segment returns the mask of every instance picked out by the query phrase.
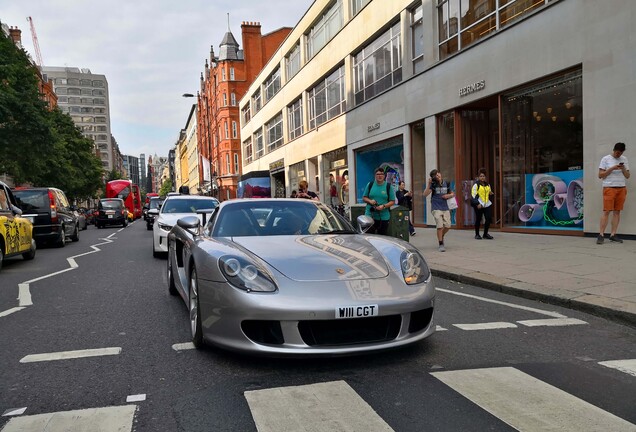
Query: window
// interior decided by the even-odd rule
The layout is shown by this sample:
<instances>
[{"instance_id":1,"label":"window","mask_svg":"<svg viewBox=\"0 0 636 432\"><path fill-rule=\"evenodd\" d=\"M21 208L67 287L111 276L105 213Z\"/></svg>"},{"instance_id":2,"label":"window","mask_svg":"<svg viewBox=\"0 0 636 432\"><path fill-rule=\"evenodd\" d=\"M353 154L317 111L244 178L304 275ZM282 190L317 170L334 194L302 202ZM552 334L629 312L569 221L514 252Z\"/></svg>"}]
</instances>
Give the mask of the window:
<instances>
[{"instance_id":1,"label":"window","mask_svg":"<svg viewBox=\"0 0 636 432\"><path fill-rule=\"evenodd\" d=\"M238 153L234 153L234 169L233 173L235 174L239 174L239 158Z\"/></svg>"},{"instance_id":2,"label":"window","mask_svg":"<svg viewBox=\"0 0 636 432\"><path fill-rule=\"evenodd\" d=\"M471 45L478 40L524 17L554 0L508 0L504 1L486 0L477 2L469 0L438 0L437 12L438 16L439 40L439 57L443 59L456 52Z\"/></svg>"},{"instance_id":3,"label":"window","mask_svg":"<svg viewBox=\"0 0 636 432\"><path fill-rule=\"evenodd\" d=\"M59 85L65 85L67 84L67 80L64 78L57 78L55 81L56 84Z\"/></svg>"},{"instance_id":4,"label":"window","mask_svg":"<svg viewBox=\"0 0 636 432\"><path fill-rule=\"evenodd\" d=\"M81 79L80 81L80 85L85 86L92 86L92 81L87 79Z\"/></svg>"},{"instance_id":5,"label":"window","mask_svg":"<svg viewBox=\"0 0 636 432\"><path fill-rule=\"evenodd\" d=\"M254 133L254 142L256 155L256 158L261 158L264 154L263 136L262 129L260 129Z\"/></svg>"},{"instance_id":6,"label":"window","mask_svg":"<svg viewBox=\"0 0 636 432\"><path fill-rule=\"evenodd\" d=\"M68 97L64 96L60 96L59 98L58 96L58 102L61 103L67 103L68 101Z\"/></svg>"},{"instance_id":7,"label":"window","mask_svg":"<svg viewBox=\"0 0 636 432\"><path fill-rule=\"evenodd\" d=\"M230 96L230 100L231 106L236 106L237 104L236 98L236 94L232 92Z\"/></svg>"},{"instance_id":8,"label":"window","mask_svg":"<svg viewBox=\"0 0 636 432\"><path fill-rule=\"evenodd\" d=\"M69 78L67 79L68 85L72 85L79 86L79 79L75 78Z\"/></svg>"},{"instance_id":9,"label":"window","mask_svg":"<svg viewBox=\"0 0 636 432\"><path fill-rule=\"evenodd\" d=\"M249 122L251 118L251 116L250 103L248 103L241 109L241 113L243 121L245 124Z\"/></svg>"},{"instance_id":10,"label":"window","mask_svg":"<svg viewBox=\"0 0 636 432\"><path fill-rule=\"evenodd\" d=\"M249 138L243 142L243 151L245 164L251 163L253 159L252 146L252 139L251 137Z\"/></svg>"},{"instance_id":11,"label":"window","mask_svg":"<svg viewBox=\"0 0 636 432\"><path fill-rule=\"evenodd\" d=\"M276 68L276 70L266 79L264 84L265 96L265 102L269 101L281 88L280 68Z\"/></svg>"},{"instance_id":12,"label":"window","mask_svg":"<svg viewBox=\"0 0 636 432\"><path fill-rule=\"evenodd\" d=\"M344 112L345 107L344 70L344 66L341 66L308 92L309 118L309 128L314 129L324 123L328 120Z\"/></svg>"},{"instance_id":13,"label":"window","mask_svg":"<svg viewBox=\"0 0 636 432\"><path fill-rule=\"evenodd\" d=\"M402 78L402 66L400 40L400 23L398 22L378 38L367 46L355 56L353 65L354 73L354 93L355 103L359 104L401 82Z\"/></svg>"},{"instance_id":14,"label":"window","mask_svg":"<svg viewBox=\"0 0 636 432\"><path fill-rule=\"evenodd\" d=\"M232 121L232 138L237 138L238 134L237 129L237 125L236 121Z\"/></svg>"},{"instance_id":15,"label":"window","mask_svg":"<svg viewBox=\"0 0 636 432\"><path fill-rule=\"evenodd\" d=\"M81 93L80 89L78 88L69 88L67 89L68 93L66 94L71 95L80 95Z\"/></svg>"},{"instance_id":16,"label":"window","mask_svg":"<svg viewBox=\"0 0 636 432\"><path fill-rule=\"evenodd\" d=\"M262 108L261 93L259 88L251 97L254 110L255 114Z\"/></svg>"},{"instance_id":17,"label":"window","mask_svg":"<svg viewBox=\"0 0 636 432\"><path fill-rule=\"evenodd\" d=\"M95 89L93 90L92 91L92 95L95 96L105 96L105 91L100 89Z\"/></svg>"},{"instance_id":18,"label":"window","mask_svg":"<svg viewBox=\"0 0 636 432\"><path fill-rule=\"evenodd\" d=\"M103 105L105 104L105 100L101 98L95 98L93 101L94 104L99 105Z\"/></svg>"},{"instance_id":19,"label":"window","mask_svg":"<svg viewBox=\"0 0 636 432\"><path fill-rule=\"evenodd\" d=\"M223 106L227 106L227 93L223 93Z\"/></svg>"},{"instance_id":20,"label":"window","mask_svg":"<svg viewBox=\"0 0 636 432\"><path fill-rule=\"evenodd\" d=\"M90 89L84 88L82 89L81 90L81 95L85 95L92 96L92 90Z\"/></svg>"},{"instance_id":21,"label":"window","mask_svg":"<svg viewBox=\"0 0 636 432\"><path fill-rule=\"evenodd\" d=\"M68 93L68 88L64 87L59 87L55 89L55 93L58 95L67 95Z\"/></svg>"},{"instance_id":22,"label":"window","mask_svg":"<svg viewBox=\"0 0 636 432\"><path fill-rule=\"evenodd\" d=\"M352 15L355 15L367 4L372 0L351 0L352 8Z\"/></svg>"},{"instance_id":23,"label":"window","mask_svg":"<svg viewBox=\"0 0 636 432\"><path fill-rule=\"evenodd\" d=\"M91 98L81 98L81 103L83 104L92 105L93 103L93 99Z\"/></svg>"},{"instance_id":24,"label":"window","mask_svg":"<svg viewBox=\"0 0 636 432\"><path fill-rule=\"evenodd\" d=\"M221 70L222 74L222 81L226 81L226 70L224 69Z\"/></svg>"},{"instance_id":25,"label":"window","mask_svg":"<svg viewBox=\"0 0 636 432\"><path fill-rule=\"evenodd\" d=\"M410 12L411 18L411 26L413 66L413 73L418 73L423 71L424 67L424 48L422 10L422 6L421 4Z\"/></svg>"},{"instance_id":26,"label":"window","mask_svg":"<svg viewBox=\"0 0 636 432\"><path fill-rule=\"evenodd\" d=\"M97 118L95 118L87 116L88 117L81 117L80 120L81 122L88 123L94 123L92 122L97 121ZM104 121L105 123L105 120Z\"/></svg>"},{"instance_id":27,"label":"window","mask_svg":"<svg viewBox=\"0 0 636 432\"><path fill-rule=\"evenodd\" d=\"M230 155L228 154L225 155L226 163L226 173L231 174L231 168L230 159Z\"/></svg>"},{"instance_id":28,"label":"window","mask_svg":"<svg viewBox=\"0 0 636 432\"><path fill-rule=\"evenodd\" d=\"M106 132L107 129L106 126L95 126L95 130L99 132Z\"/></svg>"},{"instance_id":29,"label":"window","mask_svg":"<svg viewBox=\"0 0 636 432\"><path fill-rule=\"evenodd\" d=\"M81 113L93 113L93 108L89 107L82 107L81 109Z\"/></svg>"},{"instance_id":30,"label":"window","mask_svg":"<svg viewBox=\"0 0 636 432\"><path fill-rule=\"evenodd\" d=\"M282 113L279 113L265 125L267 137L267 151L268 153L272 151L281 146L282 146L283 142L282 117Z\"/></svg>"},{"instance_id":31,"label":"window","mask_svg":"<svg viewBox=\"0 0 636 432\"><path fill-rule=\"evenodd\" d=\"M292 140L300 136L303 132L302 101L302 98L298 98L297 100L287 107L288 111L288 120L289 140Z\"/></svg>"},{"instance_id":32,"label":"window","mask_svg":"<svg viewBox=\"0 0 636 432\"><path fill-rule=\"evenodd\" d=\"M99 114L104 114L106 113L106 109L104 108L94 108L94 113Z\"/></svg>"},{"instance_id":33,"label":"window","mask_svg":"<svg viewBox=\"0 0 636 432\"><path fill-rule=\"evenodd\" d=\"M285 59L286 75L286 80L289 81L299 71L300 67L301 60L300 55L300 43L299 41L289 53Z\"/></svg>"},{"instance_id":34,"label":"window","mask_svg":"<svg viewBox=\"0 0 636 432\"><path fill-rule=\"evenodd\" d=\"M343 26L343 19L342 0L336 0L336 2L327 10L310 30L307 36L307 58L310 59L323 47L328 43Z\"/></svg>"},{"instance_id":35,"label":"window","mask_svg":"<svg viewBox=\"0 0 636 432\"><path fill-rule=\"evenodd\" d=\"M230 79L231 81L235 80L235 71L234 67L230 67Z\"/></svg>"},{"instance_id":36,"label":"window","mask_svg":"<svg viewBox=\"0 0 636 432\"><path fill-rule=\"evenodd\" d=\"M99 80L93 80L93 87L105 87L104 82L105 81Z\"/></svg>"},{"instance_id":37,"label":"window","mask_svg":"<svg viewBox=\"0 0 636 432\"><path fill-rule=\"evenodd\" d=\"M224 122L224 126L225 138L228 139L229 139L229 133L228 122L226 121Z\"/></svg>"},{"instance_id":38,"label":"window","mask_svg":"<svg viewBox=\"0 0 636 432\"><path fill-rule=\"evenodd\" d=\"M81 102L81 98L77 97L69 97L68 99L68 103L73 104L80 104Z\"/></svg>"},{"instance_id":39,"label":"window","mask_svg":"<svg viewBox=\"0 0 636 432\"><path fill-rule=\"evenodd\" d=\"M104 117L95 117L95 122L98 123L106 123L106 118Z\"/></svg>"},{"instance_id":40,"label":"window","mask_svg":"<svg viewBox=\"0 0 636 432\"><path fill-rule=\"evenodd\" d=\"M86 111L80 110L80 107L76 106L71 106L68 108L68 112L71 113L77 113L84 112Z\"/></svg>"}]
</instances>

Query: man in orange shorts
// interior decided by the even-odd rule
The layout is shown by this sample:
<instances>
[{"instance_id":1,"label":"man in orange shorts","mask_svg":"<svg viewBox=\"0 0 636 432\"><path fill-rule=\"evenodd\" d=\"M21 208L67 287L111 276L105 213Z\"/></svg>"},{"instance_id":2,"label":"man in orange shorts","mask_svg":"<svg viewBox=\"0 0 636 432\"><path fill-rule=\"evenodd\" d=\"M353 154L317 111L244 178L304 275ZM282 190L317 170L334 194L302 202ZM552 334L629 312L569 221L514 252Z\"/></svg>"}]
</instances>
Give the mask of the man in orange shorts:
<instances>
[{"instance_id":1,"label":"man in orange shorts","mask_svg":"<svg viewBox=\"0 0 636 432\"><path fill-rule=\"evenodd\" d=\"M604 240L604 234L608 221L610 212L613 212L611 224L611 230L609 240L613 242L622 243L624 241L616 236L620 220L620 215L627 195L626 180L630 178L630 172L627 158L623 154L626 148L624 143L620 142L615 144L612 154L603 157L599 166L599 178L603 180L603 213L600 222L600 231L597 240L597 244L603 244Z\"/></svg>"}]
</instances>

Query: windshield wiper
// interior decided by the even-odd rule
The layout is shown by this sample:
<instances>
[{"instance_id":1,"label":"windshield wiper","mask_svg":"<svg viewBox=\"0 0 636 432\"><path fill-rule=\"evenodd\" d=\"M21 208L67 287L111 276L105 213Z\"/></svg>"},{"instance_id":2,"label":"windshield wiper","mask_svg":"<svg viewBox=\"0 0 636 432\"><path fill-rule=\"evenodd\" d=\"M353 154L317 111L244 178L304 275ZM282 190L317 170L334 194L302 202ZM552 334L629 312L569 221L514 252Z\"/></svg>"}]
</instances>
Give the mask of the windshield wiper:
<instances>
[{"instance_id":1,"label":"windshield wiper","mask_svg":"<svg viewBox=\"0 0 636 432\"><path fill-rule=\"evenodd\" d=\"M356 234L356 232L348 229L342 229L340 230L335 230L320 232L320 234Z\"/></svg>"}]
</instances>

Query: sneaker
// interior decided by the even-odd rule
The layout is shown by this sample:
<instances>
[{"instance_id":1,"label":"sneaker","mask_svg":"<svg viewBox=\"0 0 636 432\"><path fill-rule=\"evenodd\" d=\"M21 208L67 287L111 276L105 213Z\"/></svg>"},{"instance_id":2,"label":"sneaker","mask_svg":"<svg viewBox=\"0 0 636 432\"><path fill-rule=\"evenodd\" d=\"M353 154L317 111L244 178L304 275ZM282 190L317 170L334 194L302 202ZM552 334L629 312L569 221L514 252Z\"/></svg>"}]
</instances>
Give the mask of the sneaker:
<instances>
[{"instance_id":1,"label":"sneaker","mask_svg":"<svg viewBox=\"0 0 636 432\"><path fill-rule=\"evenodd\" d=\"M410 232L410 236L415 236L416 234L416 232L412 232L411 234Z\"/></svg>"},{"instance_id":2,"label":"sneaker","mask_svg":"<svg viewBox=\"0 0 636 432\"><path fill-rule=\"evenodd\" d=\"M603 235L599 235L597 238L596 244L598 244L599 245L604 243L604 237Z\"/></svg>"},{"instance_id":3,"label":"sneaker","mask_svg":"<svg viewBox=\"0 0 636 432\"><path fill-rule=\"evenodd\" d=\"M478 234L476 234L474 238L477 240L481 240L483 238Z\"/></svg>"},{"instance_id":4,"label":"sneaker","mask_svg":"<svg viewBox=\"0 0 636 432\"><path fill-rule=\"evenodd\" d=\"M623 240L615 236L610 236L609 239L612 242L623 243Z\"/></svg>"},{"instance_id":5,"label":"sneaker","mask_svg":"<svg viewBox=\"0 0 636 432\"><path fill-rule=\"evenodd\" d=\"M439 252L445 252L446 250L444 245L439 245L439 249L438 247Z\"/></svg>"},{"instance_id":6,"label":"sneaker","mask_svg":"<svg viewBox=\"0 0 636 432\"><path fill-rule=\"evenodd\" d=\"M484 239L488 239L490 240L494 239L491 235L487 234L484 234L483 237Z\"/></svg>"}]
</instances>

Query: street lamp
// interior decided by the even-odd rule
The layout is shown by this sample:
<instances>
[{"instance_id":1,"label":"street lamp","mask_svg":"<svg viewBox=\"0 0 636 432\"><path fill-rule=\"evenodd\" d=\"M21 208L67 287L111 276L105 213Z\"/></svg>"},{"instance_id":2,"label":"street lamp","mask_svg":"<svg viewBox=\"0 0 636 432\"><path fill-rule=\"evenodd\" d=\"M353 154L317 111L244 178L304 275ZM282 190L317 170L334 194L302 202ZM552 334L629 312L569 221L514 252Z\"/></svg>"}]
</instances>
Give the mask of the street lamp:
<instances>
[{"instance_id":1,"label":"street lamp","mask_svg":"<svg viewBox=\"0 0 636 432\"><path fill-rule=\"evenodd\" d=\"M211 133L211 121L209 113L209 104L206 96L204 92L203 98L205 98L205 104L207 124L207 130L206 130L208 149L209 164L210 172L210 195L213 195L213 180L216 181L216 173L212 174L211 164L212 160L212 156ZM181 96L185 98L191 98L196 96L191 93L185 93ZM200 102L201 97L197 91L197 102Z\"/></svg>"}]
</instances>

